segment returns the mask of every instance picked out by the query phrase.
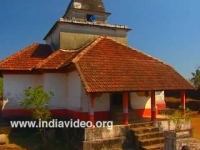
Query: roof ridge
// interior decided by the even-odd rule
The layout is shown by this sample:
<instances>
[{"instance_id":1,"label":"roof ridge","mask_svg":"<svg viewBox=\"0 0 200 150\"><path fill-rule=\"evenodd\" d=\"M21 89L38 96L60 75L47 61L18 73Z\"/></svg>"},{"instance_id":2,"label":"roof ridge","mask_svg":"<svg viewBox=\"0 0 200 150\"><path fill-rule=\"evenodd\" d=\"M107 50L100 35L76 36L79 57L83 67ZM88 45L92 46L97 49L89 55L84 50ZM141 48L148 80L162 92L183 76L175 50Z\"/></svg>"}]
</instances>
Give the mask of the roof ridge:
<instances>
[{"instance_id":1,"label":"roof ridge","mask_svg":"<svg viewBox=\"0 0 200 150\"><path fill-rule=\"evenodd\" d=\"M60 49L61 51L74 52L82 51L83 50L93 43L96 39L95 40L84 45L76 50L66 50ZM62 67L62 65L66 62L62 62L57 68ZM78 54L75 56L71 56L73 57L72 60L73 62L73 60Z\"/></svg>"},{"instance_id":2,"label":"roof ridge","mask_svg":"<svg viewBox=\"0 0 200 150\"><path fill-rule=\"evenodd\" d=\"M83 56L85 53L86 53L93 47L106 37L105 35L101 35L101 36L97 38L89 44L88 45L85 49L83 49L78 55L77 54L75 58L73 58L71 62L74 63L74 64L77 69L79 76L80 74L81 82L82 80L84 87L85 85L85 89L88 89L89 87L86 81L85 80L83 75L80 70L81 70L79 65L77 63Z\"/></svg>"},{"instance_id":3,"label":"roof ridge","mask_svg":"<svg viewBox=\"0 0 200 150\"><path fill-rule=\"evenodd\" d=\"M66 57L65 61L64 61L60 64L57 66L57 69L61 67L63 67L63 63L64 65L67 59ZM70 61L75 57L76 57L77 54L76 53L74 54L70 57ZM78 51L77 50L77 52L78 52ZM69 59L69 58L68 57L68 59Z\"/></svg>"},{"instance_id":4,"label":"roof ridge","mask_svg":"<svg viewBox=\"0 0 200 150\"><path fill-rule=\"evenodd\" d=\"M35 65L31 70L33 70L33 69L38 69L38 67L37 66L40 65L43 61L46 60L46 58L48 58L49 56L46 57L46 58L44 58L44 60L41 61L41 62ZM51 46L47 44L40 44L41 45L49 46L52 52L52 49ZM51 56L51 55L50 55Z\"/></svg>"},{"instance_id":5,"label":"roof ridge","mask_svg":"<svg viewBox=\"0 0 200 150\"><path fill-rule=\"evenodd\" d=\"M79 49L77 50L71 50L59 49L59 51L68 52L75 52L79 51Z\"/></svg>"},{"instance_id":6,"label":"roof ridge","mask_svg":"<svg viewBox=\"0 0 200 150\"><path fill-rule=\"evenodd\" d=\"M57 55L58 51L57 49L55 52L54 52L42 61L34 67L36 68L37 69L38 69L50 59Z\"/></svg>"},{"instance_id":7,"label":"roof ridge","mask_svg":"<svg viewBox=\"0 0 200 150\"><path fill-rule=\"evenodd\" d=\"M170 67L174 69L175 68L171 65L167 63L165 63L165 62L150 55L144 52L133 47L129 46L114 39L107 37L106 38L111 40L119 44L127 47L138 52L147 56L159 62L169 66Z\"/></svg>"},{"instance_id":8,"label":"roof ridge","mask_svg":"<svg viewBox=\"0 0 200 150\"><path fill-rule=\"evenodd\" d=\"M19 55L28 49L31 49L29 48L36 46L34 45L39 45L39 43L34 43L20 50L12 55L11 55L0 61L1 64L4 63L10 59L14 57Z\"/></svg>"},{"instance_id":9,"label":"roof ridge","mask_svg":"<svg viewBox=\"0 0 200 150\"><path fill-rule=\"evenodd\" d=\"M40 63L37 65L36 66L37 70L38 69L50 59L54 57L58 54L59 51L64 52L72 52L70 53L78 52L86 48L87 47L97 39L93 40L94 41L90 42L89 43L84 45L76 50L71 50L65 49L67 50L63 49L59 49L57 50L45 59ZM63 62L57 66L57 68L61 67L65 62L66 61Z\"/></svg>"},{"instance_id":10,"label":"roof ridge","mask_svg":"<svg viewBox=\"0 0 200 150\"><path fill-rule=\"evenodd\" d=\"M74 63L81 59L84 54L86 53L93 47L97 44L103 39L107 37L103 35L101 35L101 36L97 38L93 41L90 43L84 46L86 47L84 48L83 49L72 61Z\"/></svg>"}]
</instances>

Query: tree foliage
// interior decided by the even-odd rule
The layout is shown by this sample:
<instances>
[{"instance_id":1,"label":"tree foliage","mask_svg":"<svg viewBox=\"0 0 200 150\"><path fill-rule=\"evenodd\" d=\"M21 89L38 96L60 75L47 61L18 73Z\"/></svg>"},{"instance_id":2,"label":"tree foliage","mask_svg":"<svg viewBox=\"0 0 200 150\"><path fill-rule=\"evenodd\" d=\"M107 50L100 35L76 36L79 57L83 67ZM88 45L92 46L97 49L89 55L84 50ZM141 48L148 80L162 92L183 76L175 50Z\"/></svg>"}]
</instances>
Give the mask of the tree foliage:
<instances>
[{"instance_id":1,"label":"tree foliage","mask_svg":"<svg viewBox=\"0 0 200 150\"><path fill-rule=\"evenodd\" d=\"M51 92L47 93L44 91L42 86L37 86L32 89L31 88L25 89L25 98L21 100L20 105L25 109L32 109L32 115L34 119L42 121L47 121L51 118L51 114L48 108L48 104L52 96L54 95L53 92L49 91ZM46 143L47 140L45 128L41 128L40 130L41 136L44 142Z\"/></svg>"},{"instance_id":2,"label":"tree foliage","mask_svg":"<svg viewBox=\"0 0 200 150\"><path fill-rule=\"evenodd\" d=\"M196 71L191 73L192 75L191 82L193 83L195 87L200 88L200 67L199 67L195 70Z\"/></svg>"},{"instance_id":3,"label":"tree foliage","mask_svg":"<svg viewBox=\"0 0 200 150\"><path fill-rule=\"evenodd\" d=\"M3 78L0 78L0 98L4 97L3 96Z\"/></svg>"}]
</instances>

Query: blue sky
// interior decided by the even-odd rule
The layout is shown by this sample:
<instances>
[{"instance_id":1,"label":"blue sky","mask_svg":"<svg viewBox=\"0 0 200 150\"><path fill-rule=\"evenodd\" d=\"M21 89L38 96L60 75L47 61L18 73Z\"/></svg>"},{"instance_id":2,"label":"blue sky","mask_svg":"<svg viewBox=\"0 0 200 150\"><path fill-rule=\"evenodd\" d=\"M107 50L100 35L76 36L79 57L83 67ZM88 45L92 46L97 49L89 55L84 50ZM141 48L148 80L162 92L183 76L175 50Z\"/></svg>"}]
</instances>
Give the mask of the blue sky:
<instances>
[{"instance_id":1,"label":"blue sky","mask_svg":"<svg viewBox=\"0 0 200 150\"><path fill-rule=\"evenodd\" d=\"M103 0L107 11L112 13L108 20L108 23L126 25L133 30L128 34L128 41L129 45L153 56L175 67L176 70L186 78L191 77L191 73L200 63L200 19L199 15L200 13L200 0L119 0ZM43 38L55 22L61 17L62 17L67 7L70 0L36 0L32 1L24 0L3 0L0 5L0 16L1 20L0 27L0 51L1 49L0 60L35 42L44 43Z\"/></svg>"}]
</instances>

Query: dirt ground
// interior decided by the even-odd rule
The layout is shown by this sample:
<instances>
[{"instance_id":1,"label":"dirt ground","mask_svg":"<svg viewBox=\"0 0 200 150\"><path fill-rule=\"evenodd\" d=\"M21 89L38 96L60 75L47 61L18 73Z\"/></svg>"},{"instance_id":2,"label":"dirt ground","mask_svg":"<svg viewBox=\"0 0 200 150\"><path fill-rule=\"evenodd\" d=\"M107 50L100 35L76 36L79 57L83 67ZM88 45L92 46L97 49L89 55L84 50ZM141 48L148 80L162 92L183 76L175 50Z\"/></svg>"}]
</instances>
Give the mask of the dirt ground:
<instances>
[{"instance_id":1,"label":"dirt ground","mask_svg":"<svg viewBox=\"0 0 200 150\"><path fill-rule=\"evenodd\" d=\"M193 131L193 136L198 139L200 139L200 114L198 114L193 116L192 116L191 120L191 124Z\"/></svg>"}]
</instances>

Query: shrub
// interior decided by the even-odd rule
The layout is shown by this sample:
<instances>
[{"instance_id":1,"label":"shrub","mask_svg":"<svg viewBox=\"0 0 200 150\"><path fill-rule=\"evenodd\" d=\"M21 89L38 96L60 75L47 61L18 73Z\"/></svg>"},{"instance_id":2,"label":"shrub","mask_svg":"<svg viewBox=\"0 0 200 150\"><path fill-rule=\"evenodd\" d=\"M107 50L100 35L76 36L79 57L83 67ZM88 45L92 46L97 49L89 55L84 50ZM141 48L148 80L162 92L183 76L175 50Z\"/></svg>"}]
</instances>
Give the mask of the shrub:
<instances>
[{"instance_id":1,"label":"shrub","mask_svg":"<svg viewBox=\"0 0 200 150\"><path fill-rule=\"evenodd\" d=\"M181 109L179 109L177 110L172 114L168 116L170 120L174 123L175 129L174 129L176 132L181 130L182 126L185 122L190 120L190 110L188 109L187 108L184 114Z\"/></svg>"},{"instance_id":2,"label":"shrub","mask_svg":"<svg viewBox=\"0 0 200 150\"><path fill-rule=\"evenodd\" d=\"M47 121L51 118L51 114L48 108L48 103L52 96L54 95L53 92L49 91L51 92L47 93L44 91L42 86L37 86L32 89L31 88L25 89L25 98L21 100L20 105L25 109L33 109L32 114L33 118L37 120L43 121ZM46 144L47 138L47 136L45 128L40 128L40 133L43 140Z\"/></svg>"}]
</instances>

